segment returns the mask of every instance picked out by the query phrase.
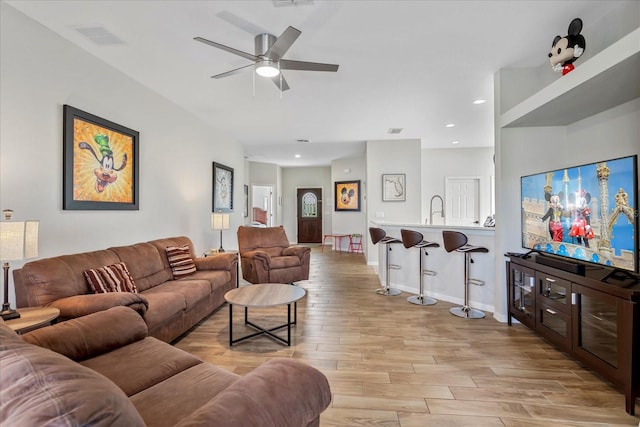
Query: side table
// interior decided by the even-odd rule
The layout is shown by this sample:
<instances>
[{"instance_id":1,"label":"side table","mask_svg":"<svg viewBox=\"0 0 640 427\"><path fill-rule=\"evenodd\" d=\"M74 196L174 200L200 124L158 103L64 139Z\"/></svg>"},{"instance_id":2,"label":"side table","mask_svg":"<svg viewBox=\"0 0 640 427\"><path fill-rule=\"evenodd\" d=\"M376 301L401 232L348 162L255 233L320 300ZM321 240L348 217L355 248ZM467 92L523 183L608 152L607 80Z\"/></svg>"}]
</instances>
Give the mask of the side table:
<instances>
[{"instance_id":1,"label":"side table","mask_svg":"<svg viewBox=\"0 0 640 427\"><path fill-rule=\"evenodd\" d=\"M18 334L22 334L54 323L60 313L59 309L51 307L28 307L26 308L18 308L17 310L20 315L20 318L4 321L8 326Z\"/></svg>"}]
</instances>

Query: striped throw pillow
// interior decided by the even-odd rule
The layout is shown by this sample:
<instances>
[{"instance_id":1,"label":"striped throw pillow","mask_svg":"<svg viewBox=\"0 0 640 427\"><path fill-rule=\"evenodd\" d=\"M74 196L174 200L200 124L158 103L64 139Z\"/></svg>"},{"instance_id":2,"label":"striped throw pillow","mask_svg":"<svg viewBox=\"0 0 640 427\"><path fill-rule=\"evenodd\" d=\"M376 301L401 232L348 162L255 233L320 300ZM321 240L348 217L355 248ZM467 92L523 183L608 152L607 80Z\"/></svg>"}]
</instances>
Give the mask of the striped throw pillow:
<instances>
[{"instance_id":1,"label":"striped throw pillow","mask_svg":"<svg viewBox=\"0 0 640 427\"><path fill-rule=\"evenodd\" d=\"M88 284L95 293L124 292L138 293L133 279L124 261L116 264L110 265L95 269L90 269L83 272Z\"/></svg>"},{"instance_id":2,"label":"striped throw pillow","mask_svg":"<svg viewBox=\"0 0 640 427\"><path fill-rule=\"evenodd\" d=\"M190 253L189 247L187 244L179 247L173 246L166 247L166 252L169 264L172 270L174 279L178 279L196 273L196 267Z\"/></svg>"}]
</instances>

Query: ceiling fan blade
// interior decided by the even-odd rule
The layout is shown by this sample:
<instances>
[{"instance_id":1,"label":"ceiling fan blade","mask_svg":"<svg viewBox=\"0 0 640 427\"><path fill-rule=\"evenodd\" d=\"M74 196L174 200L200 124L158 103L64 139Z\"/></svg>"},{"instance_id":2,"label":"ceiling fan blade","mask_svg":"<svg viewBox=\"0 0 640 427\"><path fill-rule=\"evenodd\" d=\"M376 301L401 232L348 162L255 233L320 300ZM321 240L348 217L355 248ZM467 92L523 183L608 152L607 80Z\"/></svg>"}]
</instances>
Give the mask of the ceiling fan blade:
<instances>
[{"instance_id":1,"label":"ceiling fan blade","mask_svg":"<svg viewBox=\"0 0 640 427\"><path fill-rule=\"evenodd\" d=\"M229 47L200 37L195 37L194 40L198 41L234 54L245 58L254 61L259 60L255 55Z\"/></svg>"},{"instance_id":2,"label":"ceiling fan blade","mask_svg":"<svg viewBox=\"0 0 640 427\"><path fill-rule=\"evenodd\" d=\"M272 80L281 91L285 91L290 89L289 85L284 77L285 76L281 74L271 78ZM281 80L282 82L282 88L280 85Z\"/></svg>"},{"instance_id":3,"label":"ceiling fan blade","mask_svg":"<svg viewBox=\"0 0 640 427\"><path fill-rule=\"evenodd\" d=\"M254 64L250 64L245 66L234 69L226 72L211 76L211 78L215 78L217 79L226 77L237 74L242 71L250 67L254 67L256 65Z\"/></svg>"},{"instance_id":4,"label":"ceiling fan blade","mask_svg":"<svg viewBox=\"0 0 640 427\"><path fill-rule=\"evenodd\" d=\"M269 58L276 61L280 60L300 35L301 31L291 26L289 26L276 40L270 48L264 53L265 57Z\"/></svg>"},{"instance_id":5,"label":"ceiling fan blade","mask_svg":"<svg viewBox=\"0 0 640 427\"><path fill-rule=\"evenodd\" d=\"M280 65L280 69L296 70L313 71L317 71L336 72L340 66L335 64L318 63L301 61L289 60L283 59L279 61Z\"/></svg>"}]
</instances>

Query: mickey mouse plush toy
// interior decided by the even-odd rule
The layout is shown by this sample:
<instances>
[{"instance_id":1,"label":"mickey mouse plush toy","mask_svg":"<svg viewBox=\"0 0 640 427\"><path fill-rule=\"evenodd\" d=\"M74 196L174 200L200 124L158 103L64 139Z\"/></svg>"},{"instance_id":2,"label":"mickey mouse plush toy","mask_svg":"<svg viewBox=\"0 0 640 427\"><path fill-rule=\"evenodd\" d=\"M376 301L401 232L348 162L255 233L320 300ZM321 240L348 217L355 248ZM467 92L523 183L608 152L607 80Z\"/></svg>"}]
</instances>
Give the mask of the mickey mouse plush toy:
<instances>
[{"instance_id":1,"label":"mickey mouse plush toy","mask_svg":"<svg viewBox=\"0 0 640 427\"><path fill-rule=\"evenodd\" d=\"M568 35L564 37L556 36L553 41L550 53L548 54L553 71L560 72L561 70L563 76L570 72L574 69L573 62L579 58L583 54L586 47L586 42L584 37L580 34L583 24L581 18L576 18L571 21L568 30Z\"/></svg>"}]
</instances>

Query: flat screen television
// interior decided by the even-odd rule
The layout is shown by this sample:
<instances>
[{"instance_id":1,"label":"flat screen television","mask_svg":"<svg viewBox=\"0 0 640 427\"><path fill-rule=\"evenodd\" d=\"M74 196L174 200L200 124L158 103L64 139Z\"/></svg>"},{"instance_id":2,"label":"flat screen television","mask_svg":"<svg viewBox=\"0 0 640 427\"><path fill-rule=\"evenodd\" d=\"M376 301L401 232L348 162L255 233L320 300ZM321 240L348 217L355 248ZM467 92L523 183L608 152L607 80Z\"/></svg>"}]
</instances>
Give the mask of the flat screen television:
<instances>
[{"instance_id":1,"label":"flat screen television","mask_svg":"<svg viewBox=\"0 0 640 427\"><path fill-rule=\"evenodd\" d=\"M521 227L523 248L580 262L597 264L630 271L638 272L638 197L637 156L625 157L555 170L521 177Z\"/></svg>"}]
</instances>

